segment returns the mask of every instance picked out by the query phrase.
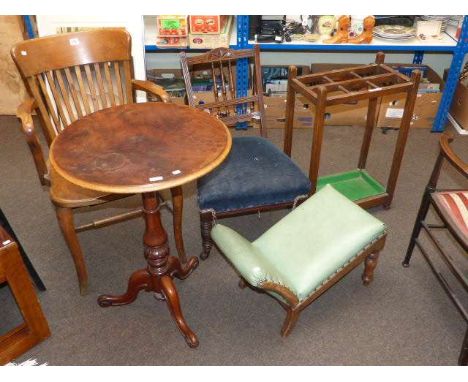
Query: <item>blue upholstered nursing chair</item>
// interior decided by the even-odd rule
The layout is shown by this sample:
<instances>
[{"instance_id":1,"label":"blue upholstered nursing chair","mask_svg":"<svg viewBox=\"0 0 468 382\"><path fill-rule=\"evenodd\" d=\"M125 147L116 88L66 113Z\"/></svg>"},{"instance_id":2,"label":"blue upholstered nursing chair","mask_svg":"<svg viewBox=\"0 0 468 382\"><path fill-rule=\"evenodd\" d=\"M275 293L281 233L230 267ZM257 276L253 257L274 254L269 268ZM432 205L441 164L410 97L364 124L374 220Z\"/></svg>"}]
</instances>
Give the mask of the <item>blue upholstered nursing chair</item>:
<instances>
[{"instance_id":1,"label":"blue upholstered nursing chair","mask_svg":"<svg viewBox=\"0 0 468 382\"><path fill-rule=\"evenodd\" d=\"M263 88L258 45L255 49L245 50L232 50L225 48L218 48L194 57L187 57L185 53L181 53L181 62L186 88L189 106L203 109L220 119L228 126L235 126L240 123L253 122L258 125L260 136L246 136L234 137L231 151L226 161L215 170L198 181L198 199L203 247L201 258L206 260L212 247L210 232L216 219L282 208L292 207L296 203L306 198L311 188L311 184L308 178L293 161L273 144L266 139L267 133L264 122L264 111ZM244 65L249 75L250 90L246 94L237 94L235 83L235 70L238 65ZM207 79L211 80L213 93L210 100L206 99L206 93L196 93L195 90L206 89Z\"/></svg>"},{"instance_id":2,"label":"blue upholstered nursing chair","mask_svg":"<svg viewBox=\"0 0 468 382\"><path fill-rule=\"evenodd\" d=\"M372 280L379 253L384 247L386 236L386 229L384 224L334 189L328 184L296 208L253 242L250 242L228 227L218 224L213 227L211 235L220 250L230 262L241 277L241 284L248 284L255 289L261 290L277 299L287 312L287 316L281 331L282 336L288 336L299 316L300 312L358 265L365 261L365 268L362 277L364 285L368 285Z\"/></svg>"}]
</instances>

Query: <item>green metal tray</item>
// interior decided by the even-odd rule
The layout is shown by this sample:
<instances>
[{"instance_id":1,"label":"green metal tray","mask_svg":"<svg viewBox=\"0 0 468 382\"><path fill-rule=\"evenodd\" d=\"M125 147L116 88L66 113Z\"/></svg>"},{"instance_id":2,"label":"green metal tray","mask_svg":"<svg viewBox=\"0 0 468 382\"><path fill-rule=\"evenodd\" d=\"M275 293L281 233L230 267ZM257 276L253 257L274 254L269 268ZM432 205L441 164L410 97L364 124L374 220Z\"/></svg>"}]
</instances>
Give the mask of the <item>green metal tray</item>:
<instances>
[{"instance_id":1,"label":"green metal tray","mask_svg":"<svg viewBox=\"0 0 468 382\"><path fill-rule=\"evenodd\" d=\"M327 184L331 184L335 189L353 201L357 201L362 199L380 195L386 193L386 188L364 170L355 169L351 171L325 176L318 178L317 191Z\"/></svg>"}]
</instances>

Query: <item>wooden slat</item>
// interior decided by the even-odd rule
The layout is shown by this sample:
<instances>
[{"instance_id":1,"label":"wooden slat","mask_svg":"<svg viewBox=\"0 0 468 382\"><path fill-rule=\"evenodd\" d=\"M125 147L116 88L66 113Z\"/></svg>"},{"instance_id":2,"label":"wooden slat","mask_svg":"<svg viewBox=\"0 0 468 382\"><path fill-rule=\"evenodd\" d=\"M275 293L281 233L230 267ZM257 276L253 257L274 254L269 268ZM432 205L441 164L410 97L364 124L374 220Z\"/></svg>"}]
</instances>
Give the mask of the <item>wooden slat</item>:
<instances>
[{"instance_id":1,"label":"wooden slat","mask_svg":"<svg viewBox=\"0 0 468 382\"><path fill-rule=\"evenodd\" d=\"M315 81L319 79L325 75L331 77L338 75L348 74L350 71L354 71L356 73L368 72L370 69L375 70L379 66L375 64L369 64L371 65L360 66L341 69L337 69L320 73L308 74L302 76L298 76L297 79L304 84L308 84Z\"/></svg>"},{"instance_id":2,"label":"wooden slat","mask_svg":"<svg viewBox=\"0 0 468 382\"><path fill-rule=\"evenodd\" d=\"M224 101L226 101L228 100L227 95L225 78L224 77L223 65L222 61L219 61L219 68L221 79L221 93ZM229 106L225 108L225 110L229 115L231 111L231 109Z\"/></svg>"},{"instance_id":3,"label":"wooden slat","mask_svg":"<svg viewBox=\"0 0 468 382\"><path fill-rule=\"evenodd\" d=\"M230 89L231 97L233 100L236 96L236 87L234 81L233 75L233 71L231 61L228 61L229 78L230 84L229 83Z\"/></svg>"},{"instance_id":4,"label":"wooden slat","mask_svg":"<svg viewBox=\"0 0 468 382\"><path fill-rule=\"evenodd\" d=\"M83 65L84 67L89 90L90 89L91 92L92 102L94 107L94 111L100 110L101 108L99 104L97 95L96 86L91 70L90 65L86 64L87 65Z\"/></svg>"},{"instance_id":5,"label":"wooden slat","mask_svg":"<svg viewBox=\"0 0 468 382\"><path fill-rule=\"evenodd\" d=\"M248 114L241 114L234 116L222 117L218 118L226 124L226 125L231 126L236 124L239 122L247 122L253 119L253 118L255 114L251 113L246 113Z\"/></svg>"},{"instance_id":6,"label":"wooden slat","mask_svg":"<svg viewBox=\"0 0 468 382\"><path fill-rule=\"evenodd\" d=\"M123 92L122 84L122 80L120 72L120 66L119 62L114 62L113 64L114 68L114 72L116 83L116 84L121 105L125 103Z\"/></svg>"},{"instance_id":7,"label":"wooden slat","mask_svg":"<svg viewBox=\"0 0 468 382\"><path fill-rule=\"evenodd\" d=\"M308 87L310 89L314 89L320 86L325 86L328 92L332 92L338 90L343 90L342 87L363 86L367 85L366 81L374 81L381 82L397 78L394 73L390 73L386 74L380 74L366 77L340 81L312 86ZM348 90L345 91L348 92Z\"/></svg>"},{"instance_id":8,"label":"wooden slat","mask_svg":"<svg viewBox=\"0 0 468 382\"><path fill-rule=\"evenodd\" d=\"M85 88L81 72L81 67L77 65L77 66L74 67L77 80L78 83L81 96L82 102L86 112L86 114L90 114L91 112L88 96Z\"/></svg>"},{"instance_id":9,"label":"wooden slat","mask_svg":"<svg viewBox=\"0 0 468 382\"><path fill-rule=\"evenodd\" d=\"M203 104L197 105L194 106L201 109L213 109L218 108L235 105L244 104L258 101L258 95L253 96L243 97L240 98L229 100Z\"/></svg>"},{"instance_id":10,"label":"wooden slat","mask_svg":"<svg viewBox=\"0 0 468 382\"><path fill-rule=\"evenodd\" d=\"M296 92L298 92L305 97L311 102L315 104L317 104L318 96L314 91L310 90L310 88L306 86L301 82L296 78L292 79L291 84L291 85Z\"/></svg>"},{"instance_id":11,"label":"wooden slat","mask_svg":"<svg viewBox=\"0 0 468 382\"><path fill-rule=\"evenodd\" d=\"M245 50L229 50L230 54L230 56L220 57L216 55L210 55L211 52L191 57L187 57L186 61L188 66L200 64L205 63L203 64L208 64L216 62L220 60L222 61L237 60L243 58L250 58L254 56L254 53L249 49ZM228 49L223 48L224 50L228 50Z\"/></svg>"},{"instance_id":12,"label":"wooden slat","mask_svg":"<svg viewBox=\"0 0 468 382\"><path fill-rule=\"evenodd\" d=\"M133 78L131 65L130 61L124 61L123 64L125 80L126 99L126 103L129 104L134 102L133 95L133 91L131 83L131 79Z\"/></svg>"},{"instance_id":13,"label":"wooden slat","mask_svg":"<svg viewBox=\"0 0 468 382\"><path fill-rule=\"evenodd\" d=\"M68 117L66 113L59 93L56 88L54 79L52 76L51 72L46 72L45 74L54 99L57 110L58 110L59 118L61 120L61 127L62 131L70 122L68 121ZM58 129L60 126L57 126Z\"/></svg>"},{"instance_id":14,"label":"wooden slat","mask_svg":"<svg viewBox=\"0 0 468 382\"><path fill-rule=\"evenodd\" d=\"M37 85L38 80L36 75L36 77L29 77L27 80L30 89L34 98L38 105L40 112L43 117L42 120L45 125L45 134L49 147L56 135L57 135L57 131L51 122L49 114L46 106L43 101L40 90Z\"/></svg>"},{"instance_id":15,"label":"wooden slat","mask_svg":"<svg viewBox=\"0 0 468 382\"><path fill-rule=\"evenodd\" d=\"M52 102L49 92L41 74L40 73L37 77L42 93L43 97L46 101L48 113L52 118L55 125L55 126L54 130L57 135L58 131L60 124L58 116L56 113L55 106Z\"/></svg>"},{"instance_id":16,"label":"wooden slat","mask_svg":"<svg viewBox=\"0 0 468 382\"><path fill-rule=\"evenodd\" d=\"M60 70L56 70L55 72L55 76L59 85L59 88L67 110L69 116L70 122L70 123L76 120L76 114L74 110L72 105L74 104L71 101L70 96L70 91L69 87L66 86L62 76L62 74Z\"/></svg>"},{"instance_id":17,"label":"wooden slat","mask_svg":"<svg viewBox=\"0 0 468 382\"><path fill-rule=\"evenodd\" d=\"M212 73L213 89L214 97L216 102L220 101L219 100L217 84L217 80L215 70L214 62L211 62Z\"/></svg>"},{"instance_id":18,"label":"wooden slat","mask_svg":"<svg viewBox=\"0 0 468 382\"><path fill-rule=\"evenodd\" d=\"M405 82L410 81L410 78L396 70L392 68L387 65L383 64L379 64L379 67L390 73L393 73L401 79L401 80Z\"/></svg>"},{"instance_id":19,"label":"wooden slat","mask_svg":"<svg viewBox=\"0 0 468 382\"><path fill-rule=\"evenodd\" d=\"M94 69L99 90L101 101L102 107L107 109L108 105L108 101L101 73L100 65L99 63L95 63L94 65Z\"/></svg>"},{"instance_id":20,"label":"wooden slat","mask_svg":"<svg viewBox=\"0 0 468 382\"><path fill-rule=\"evenodd\" d=\"M111 106L115 106L116 102L114 94L114 87L110 71L109 66L110 63L104 62L106 63L103 63L107 87L109 96L110 96Z\"/></svg>"},{"instance_id":21,"label":"wooden slat","mask_svg":"<svg viewBox=\"0 0 468 382\"><path fill-rule=\"evenodd\" d=\"M70 68L65 68L64 70L67 80L68 84L77 113L79 118L83 117L84 113L82 108L82 104L80 101L79 95L76 88L76 84L71 73Z\"/></svg>"},{"instance_id":22,"label":"wooden slat","mask_svg":"<svg viewBox=\"0 0 468 382\"><path fill-rule=\"evenodd\" d=\"M405 91L413 85L410 83L402 83L380 88L377 88L371 91L372 97L369 96L369 90L358 91L348 94L341 95L331 96L327 99L327 106L333 105L366 99L378 97L390 94L393 94Z\"/></svg>"}]
</instances>

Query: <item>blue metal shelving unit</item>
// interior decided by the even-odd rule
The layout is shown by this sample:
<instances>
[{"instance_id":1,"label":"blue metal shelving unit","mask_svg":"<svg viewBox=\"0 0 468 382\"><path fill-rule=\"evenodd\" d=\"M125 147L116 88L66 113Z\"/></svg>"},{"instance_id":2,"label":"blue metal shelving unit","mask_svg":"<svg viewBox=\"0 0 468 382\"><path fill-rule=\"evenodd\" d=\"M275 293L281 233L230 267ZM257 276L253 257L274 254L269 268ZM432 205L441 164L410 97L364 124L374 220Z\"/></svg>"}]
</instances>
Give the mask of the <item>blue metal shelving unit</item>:
<instances>
[{"instance_id":1,"label":"blue metal shelving unit","mask_svg":"<svg viewBox=\"0 0 468 382\"><path fill-rule=\"evenodd\" d=\"M458 77L466 54L468 49L468 16L465 16L463 23L461 35L457 43L455 39L453 45L411 45L405 44L359 45L335 44L337 45L315 44L299 44L285 43L281 44L271 43L261 43L260 48L264 51L317 51L340 52L368 52L375 51L398 52L414 52L413 63L418 64L423 63L424 52L444 52L453 54L453 58L437 115L432 128L432 132L442 132L444 129L448 113L458 81ZM249 16L243 15L237 15L237 45L230 45L234 49L243 49L252 47L248 40L249 32ZM238 66L237 71L237 92L241 95L246 95L248 86L248 69L247 62ZM153 45L146 45L146 52L156 52L171 51L166 49L159 49Z\"/></svg>"}]
</instances>

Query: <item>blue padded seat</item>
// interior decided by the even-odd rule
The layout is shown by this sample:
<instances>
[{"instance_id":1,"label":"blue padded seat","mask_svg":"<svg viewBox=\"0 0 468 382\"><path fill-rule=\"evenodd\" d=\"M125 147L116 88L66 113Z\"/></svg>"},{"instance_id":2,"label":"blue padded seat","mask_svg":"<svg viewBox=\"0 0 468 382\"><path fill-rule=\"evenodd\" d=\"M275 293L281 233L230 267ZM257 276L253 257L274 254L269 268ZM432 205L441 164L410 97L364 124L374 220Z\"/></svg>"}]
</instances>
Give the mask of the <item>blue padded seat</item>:
<instances>
[{"instance_id":1,"label":"blue padded seat","mask_svg":"<svg viewBox=\"0 0 468 382\"><path fill-rule=\"evenodd\" d=\"M311 187L310 180L292 160L269 141L260 137L234 137L231 152L226 160L216 169L198 181L198 201L200 210L212 209L218 212L225 212L239 209L276 204L292 201L298 196L308 194Z\"/></svg>"}]
</instances>

